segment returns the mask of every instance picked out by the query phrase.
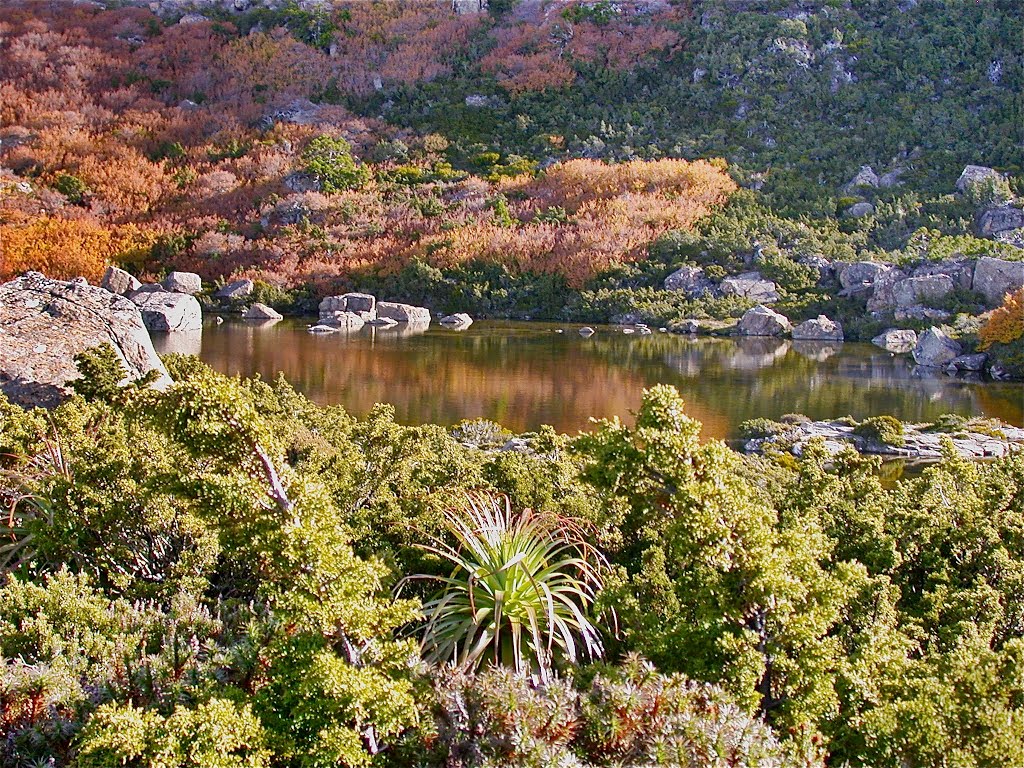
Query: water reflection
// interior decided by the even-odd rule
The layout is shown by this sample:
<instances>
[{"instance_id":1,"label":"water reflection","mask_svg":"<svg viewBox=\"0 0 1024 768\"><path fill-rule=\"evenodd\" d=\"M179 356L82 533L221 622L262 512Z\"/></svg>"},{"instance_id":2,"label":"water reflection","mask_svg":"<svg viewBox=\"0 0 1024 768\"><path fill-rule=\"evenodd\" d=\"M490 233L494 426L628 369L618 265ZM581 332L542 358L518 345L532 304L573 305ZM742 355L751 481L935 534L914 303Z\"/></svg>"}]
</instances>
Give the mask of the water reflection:
<instances>
[{"instance_id":1,"label":"water reflection","mask_svg":"<svg viewBox=\"0 0 1024 768\"><path fill-rule=\"evenodd\" d=\"M363 415L377 402L392 403L401 422L451 424L463 418L490 418L518 431L549 424L566 433L588 428L590 417L620 417L625 421L640 402L642 389L657 383L675 384L686 400L688 414L704 422L706 436L734 437L740 421L760 416L777 418L787 413L804 413L814 419L848 415L860 418L887 412L909 421L928 421L946 412L994 416L1017 425L1024 423L1024 385L965 381L941 373L922 376L906 357L896 357L869 345L751 338L725 339L684 337L665 334L630 336L606 327L584 340L574 327L527 323L478 322L461 333L432 327L364 328L355 333L307 334L306 323L287 319L269 327L237 322L206 326L200 344L166 335L153 338L159 352L196 350L210 366L227 373L275 378L280 371L300 390L319 403L340 403L356 415Z\"/></svg>"}]
</instances>

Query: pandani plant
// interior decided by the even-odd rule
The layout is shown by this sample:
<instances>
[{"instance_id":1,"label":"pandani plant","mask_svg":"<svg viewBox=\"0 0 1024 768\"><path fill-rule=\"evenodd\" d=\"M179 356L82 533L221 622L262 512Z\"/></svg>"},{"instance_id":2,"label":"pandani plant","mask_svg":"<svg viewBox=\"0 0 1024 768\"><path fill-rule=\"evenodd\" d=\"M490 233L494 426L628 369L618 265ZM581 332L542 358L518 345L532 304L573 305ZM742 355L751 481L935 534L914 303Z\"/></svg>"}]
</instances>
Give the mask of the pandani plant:
<instances>
[{"instance_id":1,"label":"pandani plant","mask_svg":"<svg viewBox=\"0 0 1024 768\"><path fill-rule=\"evenodd\" d=\"M528 509L515 514L507 497L468 495L466 507L446 511L443 528L455 543L437 538L420 546L453 566L448 576L416 575L402 580L437 580L442 588L423 605L425 621L422 643L424 658L435 663L451 663L462 669L475 669L489 662L549 680L555 655L575 664L583 657L598 658L604 652L600 631L587 615L602 585L602 574L608 563L591 544L577 521Z\"/></svg>"}]
</instances>

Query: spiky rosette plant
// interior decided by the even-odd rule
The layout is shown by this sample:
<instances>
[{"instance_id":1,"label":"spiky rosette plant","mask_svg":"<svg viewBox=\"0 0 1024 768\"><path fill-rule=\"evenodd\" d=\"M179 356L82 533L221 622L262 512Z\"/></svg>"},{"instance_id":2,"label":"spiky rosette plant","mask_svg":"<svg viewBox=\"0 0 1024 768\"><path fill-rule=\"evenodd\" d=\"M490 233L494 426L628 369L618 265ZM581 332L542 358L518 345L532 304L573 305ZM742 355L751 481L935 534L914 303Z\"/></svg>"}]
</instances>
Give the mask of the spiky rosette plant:
<instances>
[{"instance_id":1,"label":"spiky rosette plant","mask_svg":"<svg viewBox=\"0 0 1024 768\"><path fill-rule=\"evenodd\" d=\"M423 640L424 656L437 663L450 662L464 668L476 668L487 662L511 667L520 672L535 672L547 679L556 654L573 664L585 655L597 659L603 651L600 631L587 616L602 585L603 556L587 542L583 531L572 520L527 510L514 514L507 497L469 496L466 508L447 511L444 526L456 544L438 540L421 546L454 566L449 576L415 576L409 578L438 580L443 588L423 605L426 622Z\"/></svg>"}]
</instances>

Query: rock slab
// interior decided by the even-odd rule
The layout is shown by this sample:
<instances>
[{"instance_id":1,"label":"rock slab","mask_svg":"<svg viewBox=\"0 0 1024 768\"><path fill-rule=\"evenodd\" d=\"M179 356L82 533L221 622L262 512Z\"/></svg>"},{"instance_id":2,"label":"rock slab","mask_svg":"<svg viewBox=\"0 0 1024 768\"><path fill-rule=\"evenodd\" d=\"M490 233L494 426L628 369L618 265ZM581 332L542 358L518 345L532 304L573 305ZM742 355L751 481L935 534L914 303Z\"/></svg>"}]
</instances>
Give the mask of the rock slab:
<instances>
[{"instance_id":1,"label":"rock slab","mask_svg":"<svg viewBox=\"0 0 1024 768\"><path fill-rule=\"evenodd\" d=\"M153 369L160 374L154 386L165 388L171 380L156 353L145 327L139 310L132 302L105 289L78 282L51 280L38 273L30 272L15 280L0 286L0 389L11 401L27 407L35 406L54 407L70 393L65 383L79 376L72 357L90 348L105 343L111 343L121 360L127 378L135 380Z\"/></svg>"},{"instance_id":2,"label":"rock slab","mask_svg":"<svg viewBox=\"0 0 1024 768\"><path fill-rule=\"evenodd\" d=\"M202 329L202 314L200 305L194 297L185 293L166 292L135 293L131 300L140 308L146 328L152 331L193 331Z\"/></svg>"},{"instance_id":3,"label":"rock slab","mask_svg":"<svg viewBox=\"0 0 1024 768\"><path fill-rule=\"evenodd\" d=\"M425 325L430 323L431 319L430 312L427 308L392 302L378 302L376 308L378 317L389 318L401 323L420 324Z\"/></svg>"}]
</instances>

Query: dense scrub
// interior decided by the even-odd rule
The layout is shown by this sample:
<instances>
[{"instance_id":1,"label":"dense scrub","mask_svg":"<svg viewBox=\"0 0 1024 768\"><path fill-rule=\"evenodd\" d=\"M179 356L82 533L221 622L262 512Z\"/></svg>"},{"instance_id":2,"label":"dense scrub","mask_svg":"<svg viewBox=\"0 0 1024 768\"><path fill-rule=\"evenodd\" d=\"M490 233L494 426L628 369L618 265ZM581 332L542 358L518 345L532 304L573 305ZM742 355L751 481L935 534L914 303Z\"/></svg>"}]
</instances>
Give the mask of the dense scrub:
<instances>
[{"instance_id":1,"label":"dense scrub","mask_svg":"<svg viewBox=\"0 0 1024 768\"><path fill-rule=\"evenodd\" d=\"M79 395L49 414L0 404L0 492L8 512L0 554L6 579L0 590L0 724L4 764L224 766L405 765L709 765L726 749L730 765L948 766L1016 766L1024 759L1024 600L1020 538L1024 523L1024 456L980 464L949 457L920 476L883 487L873 460L809 449L803 457L744 458L717 441L700 442L700 428L671 387L649 390L632 428L613 420L575 439L546 430L526 436L527 452L495 450L507 436L495 425L471 422L454 429L398 426L386 405L359 421L337 407L316 407L283 382L227 379L187 357L167 359L177 383L165 392L117 387L109 352L82 356ZM420 646L430 599L460 584L471 592L523 559L466 582L437 555L448 545L463 558L472 539L452 537L468 498L507 496L509 516L532 508L538 519L560 519L586 537L559 544L555 571L567 576L583 556L601 585L593 607L579 603L605 652L602 664L567 652L573 629L552 656L535 643L499 656L469 654L455 671ZM546 681L514 671L538 672L541 658L551 659Z\"/></svg>"}]
</instances>

